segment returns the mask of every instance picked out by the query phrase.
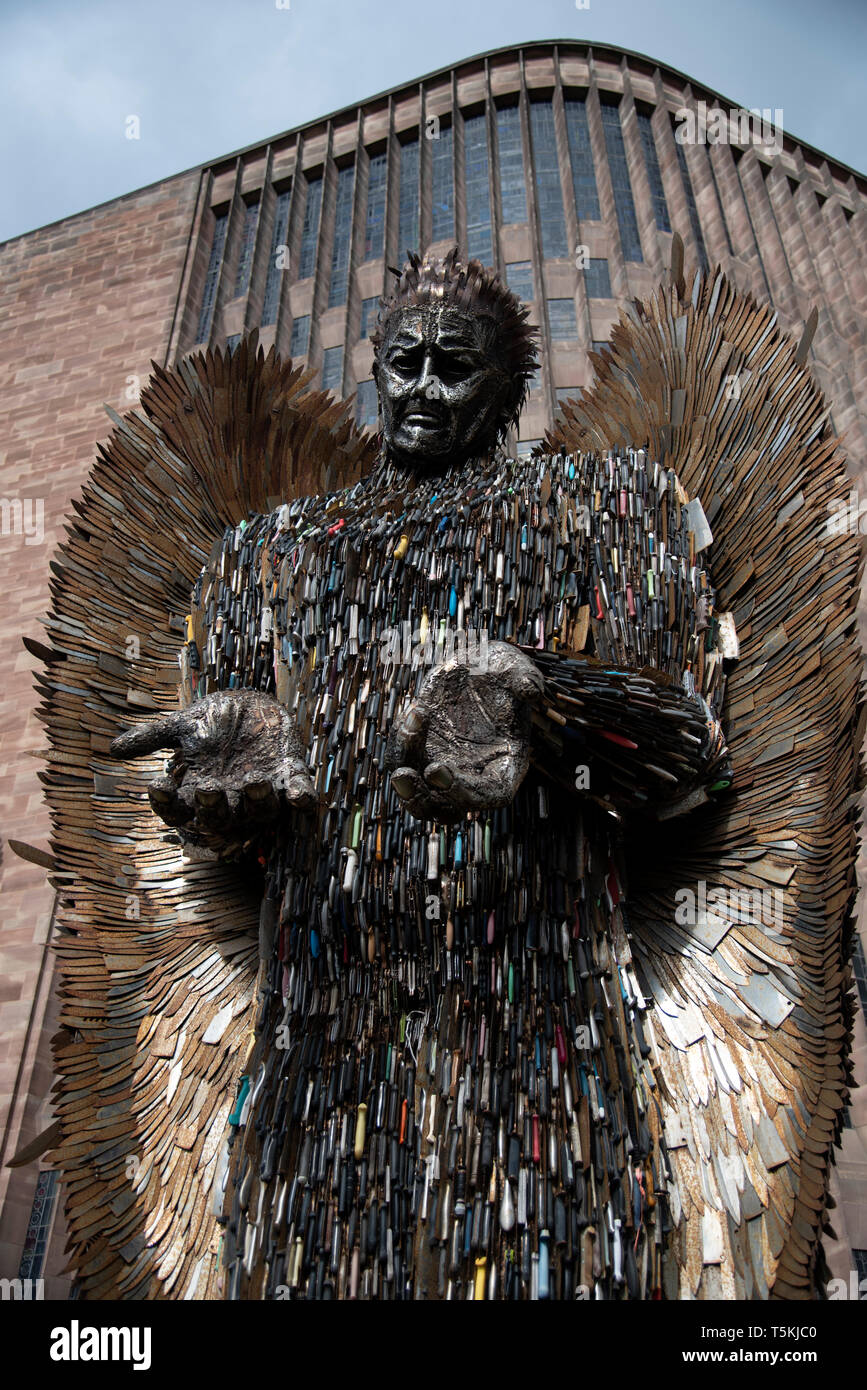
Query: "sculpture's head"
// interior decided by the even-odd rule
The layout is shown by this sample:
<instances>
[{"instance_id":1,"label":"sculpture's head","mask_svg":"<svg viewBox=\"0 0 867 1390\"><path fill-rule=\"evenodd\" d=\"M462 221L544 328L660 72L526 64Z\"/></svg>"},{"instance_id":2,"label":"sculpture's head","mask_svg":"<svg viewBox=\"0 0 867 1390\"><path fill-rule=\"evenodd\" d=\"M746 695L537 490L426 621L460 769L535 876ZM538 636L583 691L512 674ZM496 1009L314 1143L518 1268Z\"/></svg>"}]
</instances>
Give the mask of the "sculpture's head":
<instances>
[{"instance_id":1,"label":"sculpture's head","mask_svg":"<svg viewBox=\"0 0 867 1390\"><path fill-rule=\"evenodd\" d=\"M475 260L462 266L454 249L443 260L429 260L413 255L406 264L391 298L383 301L374 335L374 374L379 395L385 449L389 457L401 466L434 469L488 453L520 414L529 381L536 369L535 330L527 323L528 311L497 277Z\"/></svg>"}]
</instances>

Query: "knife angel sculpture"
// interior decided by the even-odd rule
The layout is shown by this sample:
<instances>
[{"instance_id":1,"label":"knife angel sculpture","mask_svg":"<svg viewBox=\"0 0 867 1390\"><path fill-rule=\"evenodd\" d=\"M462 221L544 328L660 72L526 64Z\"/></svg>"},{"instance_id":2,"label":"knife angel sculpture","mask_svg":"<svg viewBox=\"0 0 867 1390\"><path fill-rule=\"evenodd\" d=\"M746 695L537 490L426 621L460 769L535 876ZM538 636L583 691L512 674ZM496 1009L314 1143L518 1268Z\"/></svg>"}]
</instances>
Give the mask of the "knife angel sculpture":
<instances>
[{"instance_id":1,"label":"knife angel sculpture","mask_svg":"<svg viewBox=\"0 0 867 1390\"><path fill-rule=\"evenodd\" d=\"M847 1099L848 993L861 727L856 617L860 548L827 521L849 484L819 391L771 315L717 275L669 285L623 314L585 399L568 405L540 457L518 465L496 451L438 479L402 477L301 372L246 343L155 371L137 414L118 421L86 488L53 578L52 653L40 680L47 726L62 1005L54 1049L71 1262L82 1298L812 1298L820 1286L829 1161ZM220 851L228 803L220 778L199 777L183 738L165 776L153 732L177 726L179 649L182 703L219 762L229 707L237 744L292 711L283 838L266 824L274 791L255 754ZM528 371L528 340L510 297L478 265L409 263L390 307L502 311ZM437 648L474 613L488 664L479 677L465 651L436 665ZM448 758L480 748L476 719L500 735L461 781ZM108 747L138 712L149 717L120 743L121 765Z\"/></svg>"}]
</instances>

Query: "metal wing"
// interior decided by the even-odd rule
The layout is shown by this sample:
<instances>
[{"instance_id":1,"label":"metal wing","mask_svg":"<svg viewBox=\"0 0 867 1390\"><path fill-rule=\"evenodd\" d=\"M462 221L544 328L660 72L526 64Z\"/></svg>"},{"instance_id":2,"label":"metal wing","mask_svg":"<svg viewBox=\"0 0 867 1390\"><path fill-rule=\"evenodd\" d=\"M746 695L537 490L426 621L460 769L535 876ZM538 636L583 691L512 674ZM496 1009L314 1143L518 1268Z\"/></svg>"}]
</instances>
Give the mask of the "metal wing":
<instances>
[{"instance_id":1,"label":"metal wing","mask_svg":"<svg viewBox=\"0 0 867 1390\"><path fill-rule=\"evenodd\" d=\"M858 538L834 523L844 512L850 485L823 399L805 366L811 329L797 348L776 327L775 314L736 291L721 273L685 282L675 269L674 284L622 313L607 352L593 358L597 381L580 403L569 403L545 445L571 452L630 443L676 471L689 495L700 499L714 535L705 557L722 609L734 610L741 658L729 675L723 717L735 776L731 794L670 826L646 827L631 845L630 920L649 993L667 1139L672 1162L676 1268L669 1268L669 1297L810 1299L823 1272L820 1241L828 1200L829 1165L849 1095L850 963L863 715L856 619L862 563Z\"/></svg>"},{"instance_id":2,"label":"metal wing","mask_svg":"<svg viewBox=\"0 0 867 1390\"><path fill-rule=\"evenodd\" d=\"M172 834L152 815L145 789L158 767L158 758L120 767L107 753L111 738L138 715L178 707L178 663L191 587L225 527L301 492L316 492L354 480L372 461L373 441L354 430L346 405L307 388L312 375L246 341L232 357L208 351L167 371L157 367L141 399L142 412L119 418L89 477L66 541L52 565L51 656L38 681L50 746L44 780L53 821L54 884L58 891L60 1029L55 1039L57 1112L63 1136L52 1157L64 1174L70 1260L83 1299L215 1296L218 1229L210 1213L209 1192L253 1021L259 894L217 863L189 863Z\"/></svg>"}]
</instances>

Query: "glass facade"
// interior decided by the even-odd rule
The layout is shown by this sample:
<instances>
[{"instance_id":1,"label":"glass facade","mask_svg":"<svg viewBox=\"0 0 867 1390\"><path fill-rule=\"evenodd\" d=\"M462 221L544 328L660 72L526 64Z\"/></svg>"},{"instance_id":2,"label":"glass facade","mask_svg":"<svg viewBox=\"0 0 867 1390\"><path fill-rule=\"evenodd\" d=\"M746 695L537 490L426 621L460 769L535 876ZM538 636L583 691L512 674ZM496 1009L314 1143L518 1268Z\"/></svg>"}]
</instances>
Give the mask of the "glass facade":
<instances>
[{"instance_id":1,"label":"glass facade","mask_svg":"<svg viewBox=\"0 0 867 1390\"><path fill-rule=\"evenodd\" d=\"M508 288L524 302L529 303L535 299L534 279L532 262L526 261L506 264L506 280Z\"/></svg>"},{"instance_id":2,"label":"glass facade","mask_svg":"<svg viewBox=\"0 0 867 1390\"><path fill-rule=\"evenodd\" d=\"M282 272L290 266L290 258L281 254L280 248L287 245L290 191L286 190L277 196L262 312L260 322L262 326L276 323Z\"/></svg>"},{"instance_id":3,"label":"glass facade","mask_svg":"<svg viewBox=\"0 0 867 1390\"><path fill-rule=\"evenodd\" d=\"M535 171L537 203L543 254L546 259L567 257L568 249L561 182L557 155L553 109L550 101L530 103L530 123Z\"/></svg>"},{"instance_id":4,"label":"glass facade","mask_svg":"<svg viewBox=\"0 0 867 1390\"><path fill-rule=\"evenodd\" d=\"M638 126L642 144L646 169L654 211L656 225L659 230L670 232L671 228L653 131L651 117L640 110L637 114Z\"/></svg>"},{"instance_id":5,"label":"glass facade","mask_svg":"<svg viewBox=\"0 0 867 1390\"><path fill-rule=\"evenodd\" d=\"M608 260L604 258L590 258L584 270L586 293L589 298L612 298Z\"/></svg>"},{"instance_id":6,"label":"glass facade","mask_svg":"<svg viewBox=\"0 0 867 1390\"><path fill-rule=\"evenodd\" d=\"M234 288L234 297L246 295L248 289L259 214L259 202L257 201L246 206L244 225Z\"/></svg>"},{"instance_id":7,"label":"glass facade","mask_svg":"<svg viewBox=\"0 0 867 1390\"><path fill-rule=\"evenodd\" d=\"M309 342L310 322L310 315L304 315L293 318L290 346L290 357L294 358L306 356Z\"/></svg>"},{"instance_id":8,"label":"glass facade","mask_svg":"<svg viewBox=\"0 0 867 1390\"><path fill-rule=\"evenodd\" d=\"M600 94L601 141L588 97L568 86L560 99L551 85L520 92L500 81L471 112L428 117L425 98L408 118L416 122L363 156L368 168L363 190L356 185L356 163L338 167L330 154L308 153L320 162L302 176L294 235L290 235L288 178L276 198L269 256L256 251L259 209L271 210L270 194L251 191L238 228L238 271L233 231L232 283L246 294L265 277L261 325L275 324L280 314L283 268L292 270L286 284L320 275L324 282L315 308L341 308L353 300L353 314L347 317L343 349L329 348L322 361L317 340L314 356L327 389L342 391L348 351L369 340L379 314L380 299L369 291L390 282L387 266L404 264L405 253L454 243L461 214L461 253L497 267L540 327L539 350L544 372L532 383L531 431L539 433L552 402L544 361L553 344L558 345L558 373L580 374L588 329L576 308L580 277L595 313L629 292L626 279L613 291L610 256L617 256L617 235L626 262L643 260L629 160L643 161L653 210L646 235L670 235L671 217L661 171L670 191L678 177L668 143L658 143L653 123L663 115L642 102L636 108L637 131L627 149L622 126L623 109L613 91ZM202 341L213 335L212 317L231 284L220 290L227 224L224 213L215 221L199 324ZM709 154L685 151L675 142L694 246L703 266L708 262L689 169ZM311 315L293 317L289 342L279 340L301 361L311 352ZM599 186L607 165L615 206L601 215ZM582 255L577 256L568 233L572 215L566 201L574 197ZM358 410L370 420L372 387L361 383ZM713 191L728 236L719 187ZM372 267L353 280L355 263ZM323 218L325 182L330 190ZM535 223L529 225L533 193Z\"/></svg>"},{"instance_id":9,"label":"glass facade","mask_svg":"<svg viewBox=\"0 0 867 1390\"><path fill-rule=\"evenodd\" d=\"M454 179L453 132L450 126L441 125L436 139L431 140L432 150L432 241L454 238Z\"/></svg>"},{"instance_id":10,"label":"glass facade","mask_svg":"<svg viewBox=\"0 0 867 1390\"><path fill-rule=\"evenodd\" d=\"M581 220L600 220L597 184L585 103L583 99L565 99L564 104L567 136L577 216Z\"/></svg>"},{"instance_id":11,"label":"glass facade","mask_svg":"<svg viewBox=\"0 0 867 1390\"><path fill-rule=\"evenodd\" d=\"M547 301L549 327L552 340L561 341L576 339L578 335L576 314L574 301L569 298L554 298Z\"/></svg>"},{"instance_id":12,"label":"glass facade","mask_svg":"<svg viewBox=\"0 0 867 1390\"><path fill-rule=\"evenodd\" d=\"M491 231L491 215L488 173L488 148L486 115L469 117L464 124L467 251L469 256L481 260L483 264L489 265L493 259Z\"/></svg>"},{"instance_id":13,"label":"glass facade","mask_svg":"<svg viewBox=\"0 0 867 1390\"><path fill-rule=\"evenodd\" d=\"M604 103L601 107L602 120L622 251L625 260L641 262L643 259L625 148L622 132L619 107Z\"/></svg>"},{"instance_id":14,"label":"glass facade","mask_svg":"<svg viewBox=\"0 0 867 1390\"><path fill-rule=\"evenodd\" d=\"M502 218L503 224L523 223L527 222L527 206L520 110L516 105L498 109L497 117L498 168Z\"/></svg>"},{"instance_id":15,"label":"glass facade","mask_svg":"<svg viewBox=\"0 0 867 1390\"><path fill-rule=\"evenodd\" d=\"M341 306L346 302L352 225L352 213L355 166L339 169L338 176L331 274L328 303L329 308Z\"/></svg>"},{"instance_id":16,"label":"glass facade","mask_svg":"<svg viewBox=\"0 0 867 1390\"><path fill-rule=\"evenodd\" d=\"M364 339L369 337L376 323L380 301L379 296L373 296L362 300L360 317L359 338Z\"/></svg>"},{"instance_id":17,"label":"glass facade","mask_svg":"<svg viewBox=\"0 0 867 1390\"><path fill-rule=\"evenodd\" d=\"M228 214L223 213L215 217L213 235L196 336L196 343L206 343L210 334L217 289L225 244Z\"/></svg>"},{"instance_id":18,"label":"glass facade","mask_svg":"<svg viewBox=\"0 0 867 1390\"><path fill-rule=\"evenodd\" d=\"M371 379L358 382L356 402L356 420L359 428L376 428L378 416L378 399L375 381Z\"/></svg>"},{"instance_id":19,"label":"glass facade","mask_svg":"<svg viewBox=\"0 0 867 1390\"><path fill-rule=\"evenodd\" d=\"M343 362L343 346L339 345L325 350L323 354L322 381L322 389L334 391L339 394L342 388Z\"/></svg>"},{"instance_id":20,"label":"glass facade","mask_svg":"<svg viewBox=\"0 0 867 1390\"><path fill-rule=\"evenodd\" d=\"M402 265L407 252L416 252L420 249L419 244L419 146L418 137L411 141L401 145L400 150L399 228L398 237L398 258Z\"/></svg>"},{"instance_id":21,"label":"glass facade","mask_svg":"<svg viewBox=\"0 0 867 1390\"><path fill-rule=\"evenodd\" d=\"M304 279L313 275L315 268L322 199L322 180L321 176L308 182L298 270L298 279Z\"/></svg>"},{"instance_id":22,"label":"glass facade","mask_svg":"<svg viewBox=\"0 0 867 1390\"><path fill-rule=\"evenodd\" d=\"M383 255L385 224L386 189L387 175L387 155L383 153L370 158L369 173L364 260L377 259Z\"/></svg>"},{"instance_id":23,"label":"glass facade","mask_svg":"<svg viewBox=\"0 0 867 1390\"><path fill-rule=\"evenodd\" d=\"M706 271L708 267L708 261L692 183L689 172L684 151L683 145L675 140L679 166L685 193L691 230L697 249L701 269Z\"/></svg>"},{"instance_id":24,"label":"glass facade","mask_svg":"<svg viewBox=\"0 0 867 1390\"><path fill-rule=\"evenodd\" d=\"M573 399L579 399L581 394L581 389L577 386L572 386L568 387L562 387L556 388L556 398L558 403Z\"/></svg>"}]
</instances>

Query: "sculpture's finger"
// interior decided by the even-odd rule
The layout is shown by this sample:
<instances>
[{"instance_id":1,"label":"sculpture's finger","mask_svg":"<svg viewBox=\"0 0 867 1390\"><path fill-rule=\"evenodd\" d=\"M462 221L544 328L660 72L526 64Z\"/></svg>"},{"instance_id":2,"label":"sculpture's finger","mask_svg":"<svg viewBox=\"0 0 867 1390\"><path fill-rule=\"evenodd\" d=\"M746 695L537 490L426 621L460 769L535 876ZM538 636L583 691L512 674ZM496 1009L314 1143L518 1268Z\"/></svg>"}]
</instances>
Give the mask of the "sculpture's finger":
<instances>
[{"instance_id":1,"label":"sculpture's finger","mask_svg":"<svg viewBox=\"0 0 867 1390\"><path fill-rule=\"evenodd\" d=\"M203 828L213 830L221 828L227 824L231 817L231 808L227 792L222 786L204 783L194 789L194 802L196 819Z\"/></svg>"},{"instance_id":2,"label":"sculpture's finger","mask_svg":"<svg viewBox=\"0 0 867 1390\"><path fill-rule=\"evenodd\" d=\"M294 762L287 764L279 780L274 782L275 790L282 790L290 805L300 808L305 808L314 805L317 798L314 784L307 767L302 763Z\"/></svg>"},{"instance_id":3,"label":"sculpture's finger","mask_svg":"<svg viewBox=\"0 0 867 1390\"><path fill-rule=\"evenodd\" d=\"M258 824L263 824L275 820L279 814L279 800L270 780L260 780L245 784L241 790L241 809L248 818Z\"/></svg>"},{"instance_id":4,"label":"sculpture's finger","mask_svg":"<svg viewBox=\"0 0 867 1390\"><path fill-rule=\"evenodd\" d=\"M440 790L447 791L452 787L455 781L455 775L445 762L432 762L425 768L424 779L427 784Z\"/></svg>"},{"instance_id":5,"label":"sculpture's finger","mask_svg":"<svg viewBox=\"0 0 867 1390\"><path fill-rule=\"evenodd\" d=\"M191 807L183 800L175 783L170 777L162 777L154 781L148 788L148 794L152 810L169 826L182 826L190 820L193 813Z\"/></svg>"},{"instance_id":6,"label":"sculpture's finger","mask_svg":"<svg viewBox=\"0 0 867 1390\"><path fill-rule=\"evenodd\" d=\"M118 759L132 759L151 754L161 749L178 747L187 721L186 711L176 711L124 732L113 739L109 746L110 755Z\"/></svg>"},{"instance_id":7,"label":"sculpture's finger","mask_svg":"<svg viewBox=\"0 0 867 1390\"><path fill-rule=\"evenodd\" d=\"M386 752L386 766L396 768L413 763L421 755L429 724L429 718L419 704L412 704L406 712L397 719L389 735Z\"/></svg>"},{"instance_id":8,"label":"sculpture's finger","mask_svg":"<svg viewBox=\"0 0 867 1390\"><path fill-rule=\"evenodd\" d=\"M391 776L391 784L399 799L407 805L412 802L424 797L426 790L424 780L416 769L405 765L399 765Z\"/></svg>"}]
</instances>

